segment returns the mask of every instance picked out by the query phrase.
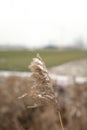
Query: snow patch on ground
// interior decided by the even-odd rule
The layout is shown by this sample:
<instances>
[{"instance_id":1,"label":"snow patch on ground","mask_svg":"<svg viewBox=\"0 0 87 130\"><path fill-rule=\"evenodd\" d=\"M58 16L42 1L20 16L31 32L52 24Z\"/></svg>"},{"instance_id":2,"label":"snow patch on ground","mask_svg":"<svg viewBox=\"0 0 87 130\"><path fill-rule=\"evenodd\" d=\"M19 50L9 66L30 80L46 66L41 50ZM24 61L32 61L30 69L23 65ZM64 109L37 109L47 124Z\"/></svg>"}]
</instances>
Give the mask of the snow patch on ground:
<instances>
[{"instance_id":1,"label":"snow patch on ground","mask_svg":"<svg viewBox=\"0 0 87 130\"><path fill-rule=\"evenodd\" d=\"M55 80L58 85L65 87L69 85L71 85L75 83L82 84L86 82L87 82L87 77L83 76L79 76L79 75L74 77L69 75L61 75L50 73L50 77L54 80ZM29 72L18 72L14 71L16 72L12 71L0 71L0 76L3 77L16 76L22 77L26 77L30 76L31 73Z\"/></svg>"}]
</instances>

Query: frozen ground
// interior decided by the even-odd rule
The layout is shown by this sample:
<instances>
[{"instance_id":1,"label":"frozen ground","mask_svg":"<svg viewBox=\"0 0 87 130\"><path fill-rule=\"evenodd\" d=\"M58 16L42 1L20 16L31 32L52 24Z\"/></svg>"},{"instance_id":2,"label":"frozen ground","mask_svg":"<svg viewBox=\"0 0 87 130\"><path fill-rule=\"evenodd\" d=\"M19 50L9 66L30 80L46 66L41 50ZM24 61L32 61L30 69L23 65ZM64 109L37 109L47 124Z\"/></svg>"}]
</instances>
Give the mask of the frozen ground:
<instances>
[{"instance_id":1,"label":"frozen ground","mask_svg":"<svg viewBox=\"0 0 87 130\"><path fill-rule=\"evenodd\" d=\"M62 84L66 85L70 84L68 85L76 83L81 84L85 83L86 81L87 83L87 59L83 59L81 60L69 62L59 66L54 67L49 70L50 72L51 74L52 72L52 77L58 81L58 84Z\"/></svg>"},{"instance_id":2,"label":"frozen ground","mask_svg":"<svg viewBox=\"0 0 87 130\"><path fill-rule=\"evenodd\" d=\"M54 73L60 75L64 75L77 76L87 76L87 59L82 59L84 60L81 60L69 62L59 66L51 68L50 71L52 73Z\"/></svg>"}]
</instances>

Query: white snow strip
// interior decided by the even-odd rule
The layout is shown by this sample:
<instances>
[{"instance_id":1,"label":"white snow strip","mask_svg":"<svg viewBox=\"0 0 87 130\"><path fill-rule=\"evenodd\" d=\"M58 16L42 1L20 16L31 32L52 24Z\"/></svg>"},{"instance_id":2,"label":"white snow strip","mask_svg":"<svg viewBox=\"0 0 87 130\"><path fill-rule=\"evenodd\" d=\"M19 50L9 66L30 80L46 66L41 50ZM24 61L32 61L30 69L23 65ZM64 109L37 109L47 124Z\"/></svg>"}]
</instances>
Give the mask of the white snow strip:
<instances>
[{"instance_id":1,"label":"white snow strip","mask_svg":"<svg viewBox=\"0 0 87 130\"><path fill-rule=\"evenodd\" d=\"M28 72L24 72L12 71L0 71L0 76L7 77L12 76L16 76L25 77L30 75L30 73Z\"/></svg>"},{"instance_id":2,"label":"white snow strip","mask_svg":"<svg viewBox=\"0 0 87 130\"><path fill-rule=\"evenodd\" d=\"M81 84L85 83L86 81L87 83L87 77L81 76L77 75L79 76L74 77L71 75L59 75L50 73L49 76L59 84L57 85L64 85L65 86L76 83ZM6 77L13 76L27 77L28 76L32 73L28 72L24 72L10 71L0 71L0 76ZM45 78L47 78L47 80L49 80L47 75L44 74Z\"/></svg>"}]
</instances>

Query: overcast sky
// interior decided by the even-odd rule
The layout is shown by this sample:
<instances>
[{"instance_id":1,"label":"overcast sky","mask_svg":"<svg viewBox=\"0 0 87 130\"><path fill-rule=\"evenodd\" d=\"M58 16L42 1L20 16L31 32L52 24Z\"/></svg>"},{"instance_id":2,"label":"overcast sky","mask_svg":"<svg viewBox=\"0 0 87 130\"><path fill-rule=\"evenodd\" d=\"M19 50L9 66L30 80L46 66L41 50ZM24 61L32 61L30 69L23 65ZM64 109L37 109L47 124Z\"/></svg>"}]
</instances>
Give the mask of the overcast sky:
<instances>
[{"instance_id":1,"label":"overcast sky","mask_svg":"<svg viewBox=\"0 0 87 130\"><path fill-rule=\"evenodd\" d=\"M38 46L41 45L46 44L50 41L54 41L55 43L59 43L63 44L67 43L71 43L78 37L82 37L86 42L87 38L87 0L0 0L0 44L10 43L11 44L19 44L28 45L32 47Z\"/></svg>"}]
</instances>

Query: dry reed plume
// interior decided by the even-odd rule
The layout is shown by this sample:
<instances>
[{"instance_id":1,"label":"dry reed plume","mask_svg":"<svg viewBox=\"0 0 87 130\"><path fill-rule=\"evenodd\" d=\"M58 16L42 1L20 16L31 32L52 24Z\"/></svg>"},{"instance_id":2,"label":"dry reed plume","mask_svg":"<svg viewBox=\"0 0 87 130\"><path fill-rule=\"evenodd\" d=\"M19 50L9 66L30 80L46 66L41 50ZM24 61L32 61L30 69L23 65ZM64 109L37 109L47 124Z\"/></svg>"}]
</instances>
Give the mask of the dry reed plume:
<instances>
[{"instance_id":1,"label":"dry reed plume","mask_svg":"<svg viewBox=\"0 0 87 130\"><path fill-rule=\"evenodd\" d=\"M57 106L54 108L58 108L58 102L55 96L55 95L51 79L49 75L46 67L45 64L42 59L39 55L38 53L36 58L33 58L33 60L30 65L29 68L31 69L32 73L30 77L32 81L31 91L28 92L30 93L25 93L21 96L18 98L20 99L25 97L28 96L30 97L30 102L28 106L27 107L29 108L38 107L38 106L51 104ZM61 115L59 109L57 109L58 114L62 129L63 130L64 130L62 122Z\"/></svg>"},{"instance_id":2,"label":"dry reed plume","mask_svg":"<svg viewBox=\"0 0 87 130\"><path fill-rule=\"evenodd\" d=\"M23 98L27 96L30 97L31 101L30 101L32 105L27 106L30 107L37 107L47 103L47 104L54 101L55 96L54 95L54 91L52 87L52 83L50 78L46 67L44 63L39 55L37 55L37 58L33 58L33 60L30 66L28 67L31 69L32 73L30 77L31 81L31 90L30 88L29 92L25 93L21 96L20 95L19 99Z\"/></svg>"}]
</instances>

